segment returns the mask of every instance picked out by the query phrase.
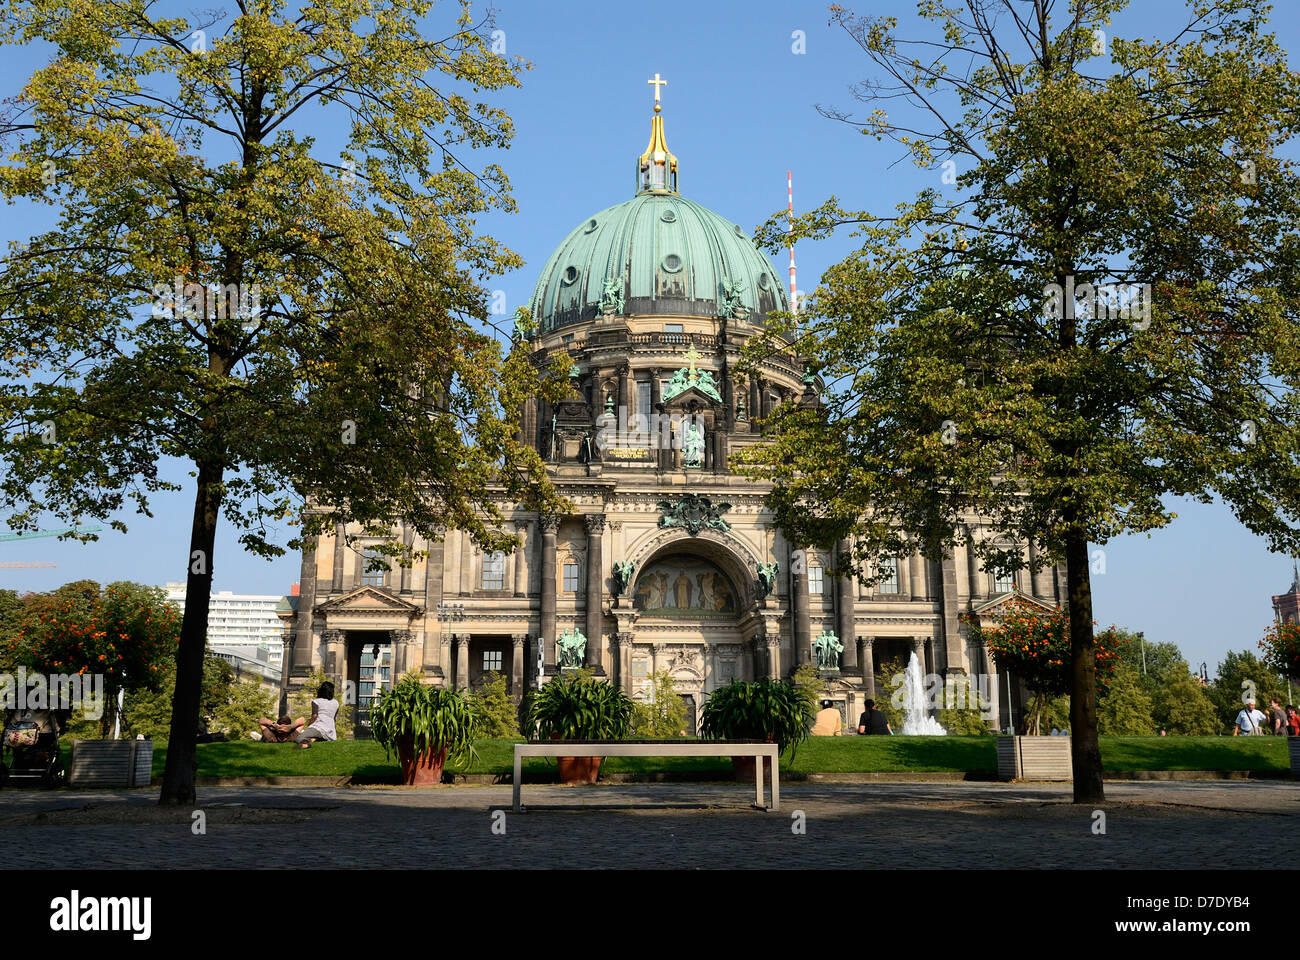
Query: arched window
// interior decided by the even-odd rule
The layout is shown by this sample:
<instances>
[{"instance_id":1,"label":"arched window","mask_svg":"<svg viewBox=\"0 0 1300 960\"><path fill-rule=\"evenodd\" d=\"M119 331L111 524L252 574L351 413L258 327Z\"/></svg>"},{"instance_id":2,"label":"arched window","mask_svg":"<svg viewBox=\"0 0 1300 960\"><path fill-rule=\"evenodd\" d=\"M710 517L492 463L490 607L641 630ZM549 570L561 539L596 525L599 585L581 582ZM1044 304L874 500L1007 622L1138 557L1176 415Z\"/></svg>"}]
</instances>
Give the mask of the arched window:
<instances>
[{"instance_id":1,"label":"arched window","mask_svg":"<svg viewBox=\"0 0 1300 960\"><path fill-rule=\"evenodd\" d=\"M822 595L824 592L824 569L819 565L810 565L808 568L808 579L809 593L812 595Z\"/></svg>"},{"instance_id":2,"label":"arched window","mask_svg":"<svg viewBox=\"0 0 1300 960\"><path fill-rule=\"evenodd\" d=\"M1007 569L997 569L994 574L994 594L1001 594L1011 592L1015 589L1016 585L1015 571Z\"/></svg>"}]
</instances>

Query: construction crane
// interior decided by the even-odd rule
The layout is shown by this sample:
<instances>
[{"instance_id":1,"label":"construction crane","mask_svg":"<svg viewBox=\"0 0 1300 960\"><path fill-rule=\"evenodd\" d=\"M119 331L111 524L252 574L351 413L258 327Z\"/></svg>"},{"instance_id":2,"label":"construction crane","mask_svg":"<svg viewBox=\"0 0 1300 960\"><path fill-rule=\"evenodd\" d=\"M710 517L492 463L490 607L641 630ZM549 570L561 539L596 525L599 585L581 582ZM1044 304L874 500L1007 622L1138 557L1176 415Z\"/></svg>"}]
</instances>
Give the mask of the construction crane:
<instances>
[{"instance_id":1,"label":"construction crane","mask_svg":"<svg viewBox=\"0 0 1300 960\"><path fill-rule=\"evenodd\" d=\"M53 568L58 566L55 563L43 561L0 561L0 569L31 568Z\"/></svg>"},{"instance_id":2,"label":"construction crane","mask_svg":"<svg viewBox=\"0 0 1300 960\"><path fill-rule=\"evenodd\" d=\"M103 528L98 525L67 527L49 530L39 530L22 533L15 533L0 535L0 541L22 540L43 537L57 536L71 532L97 532Z\"/></svg>"}]
</instances>

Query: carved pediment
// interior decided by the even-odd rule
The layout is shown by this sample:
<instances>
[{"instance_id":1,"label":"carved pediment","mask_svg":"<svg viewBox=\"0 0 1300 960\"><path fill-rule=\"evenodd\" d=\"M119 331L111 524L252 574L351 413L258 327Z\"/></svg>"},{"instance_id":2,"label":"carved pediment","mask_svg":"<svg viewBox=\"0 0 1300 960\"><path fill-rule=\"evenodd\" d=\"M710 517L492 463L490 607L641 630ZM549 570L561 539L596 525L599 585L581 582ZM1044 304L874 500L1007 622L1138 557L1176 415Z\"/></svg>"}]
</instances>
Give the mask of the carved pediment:
<instances>
[{"instance_id":1,"label":"carved pediment","mask_svg":"<svg viewBox=\"0 0 1300 960\"><path fill-rule=\"evenodd\" d=\"M367 585L353 590L348 593L317 605L314 612L320 614L379 614L392 615L396 614L412 617L422 613L423 609L417 605L402 599L383 588Z\"/></svg>"},{"instance_id":2,"label":"carved pediment","mask_svg":"<svg viewBox=\"0 0 1300 960\"><path fill-rule=\"evenodd\" d=\"M669 413L690 413L721 408L721 399L707 393L695 386L690 386L661 404L663 411Z\"/></svg>"},{"instance_id":3,"label":"carved pediment","mask_svg":"<svg viewBox=\"0 0 1300 960\"><path fill-rule=\"evenodd\" d=\"M1033 597L1016 590L1008 592L992 598L972 608L972 613L982 617L998 614L1016 605L1026 605L1048 611L1054 611L1059 608L1055 605L1042 602Z\"/></svg>"}]
</instances>

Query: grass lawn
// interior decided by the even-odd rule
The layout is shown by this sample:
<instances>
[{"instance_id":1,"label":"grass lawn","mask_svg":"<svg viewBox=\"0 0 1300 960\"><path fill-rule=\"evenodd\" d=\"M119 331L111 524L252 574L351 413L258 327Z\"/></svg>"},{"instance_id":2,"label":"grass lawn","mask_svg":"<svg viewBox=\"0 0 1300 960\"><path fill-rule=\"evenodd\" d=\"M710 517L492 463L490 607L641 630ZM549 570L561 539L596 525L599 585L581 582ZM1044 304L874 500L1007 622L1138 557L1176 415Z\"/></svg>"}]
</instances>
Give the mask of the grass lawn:
<instances>
[{"instance_id":1,"label":"grass lawn","mask_svg":"<svg viewBox=\"0 0 1300 960\"><path fill-rule=\"evenodd\" d=\"M797 773L906 772L945 771L992 772L996 770L995 739L989 736L903 737L866 737L812 738L783 758L782 769ZM396 781L397 759L386 760L383 749L372 741L339 741L300 751L289 746L246 742L201 744L197 748L199 776L350 776L373 781ZM1285 737L1101 737L1104 768L1114 771L1161 770L1225 770L1284 771L1290 766ZM729 774L732 765L726 758L639 758L619 757L605 759L603 773L681 772ZM484 740L477 742L478 759L463 773L502 774L512 770L512 740ZM530 779L554 778L554 761L528 757L523 766ZM162 775L166 747L156 743L153 758L154 775Z\"/></svg>"}]
</instances>

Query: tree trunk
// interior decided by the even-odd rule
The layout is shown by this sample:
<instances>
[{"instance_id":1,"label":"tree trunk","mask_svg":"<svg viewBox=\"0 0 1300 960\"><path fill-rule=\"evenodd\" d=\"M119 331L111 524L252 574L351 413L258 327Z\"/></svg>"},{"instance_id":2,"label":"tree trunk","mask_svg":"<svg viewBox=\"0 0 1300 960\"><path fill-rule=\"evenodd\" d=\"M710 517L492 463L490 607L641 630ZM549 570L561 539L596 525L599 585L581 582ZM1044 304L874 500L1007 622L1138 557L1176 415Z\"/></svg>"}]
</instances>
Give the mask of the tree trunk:
<instances>
[{"instance_id":1,"label":"tree trunk","mask_svg":"<svg viewBox=\"0 0 1300 960\"><path fill-rule=\"evenodd\" d=\"M192 806L196 801L196 737L199 721L202 677L212 580L212 562L215 534L222 494L222 466L210 462L199 465L188 565L186 598L176 663L177 669L169 739L159 805Z\"/></svg>"},{"instance_id":2,"label":"tree trunk","mask_svg":"<svg viewBox=\"0 0 1300 960\"><path fill-rule=\"evenodd\" d=\"M1096 694L1096 653L1089 571L1088 543L1084 532L1075 526L1066 533L1066 554L1069 622L1072 658L1071 695L1071 742L1074 794L1074 803L1093 803L1105 800L1097 727Z\"/></svg>"}]
</instances>

